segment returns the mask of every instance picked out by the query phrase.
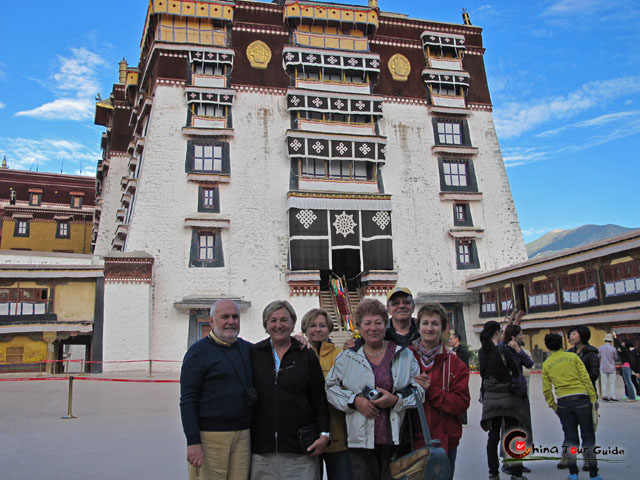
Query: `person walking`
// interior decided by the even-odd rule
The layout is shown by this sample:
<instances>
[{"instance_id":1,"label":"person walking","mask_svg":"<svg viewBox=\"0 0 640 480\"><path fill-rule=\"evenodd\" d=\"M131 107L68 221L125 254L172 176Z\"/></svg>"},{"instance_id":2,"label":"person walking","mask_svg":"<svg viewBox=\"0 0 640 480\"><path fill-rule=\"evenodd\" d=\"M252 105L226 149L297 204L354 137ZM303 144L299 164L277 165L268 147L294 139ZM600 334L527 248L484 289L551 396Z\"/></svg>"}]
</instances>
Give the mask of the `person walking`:
<instances>
[{"instance_id":1,"label":"person walking","mask_svg":"<svg viewBox=\"0 0 640 480\"><path fill-rule=\"evenodd\" d=\"M576 462L576 455L569 450L574 447L580 447L579 432L582 439L582 448L591 479L596 480L603 480L599 473L594 448L596 444L593 420L593 407L598 408L596 392L584 364L576 354L562 351L562 338L559 334L552 333L545 335L545 344L551 353L543 364L542 370L543 392L545 399L549 405L559 417L564 434L563 449L568 455L569 480L577 480L579 471Z\"/></svg>"},{"instance_id":2,"label":"person walking","mask_svg":"<svg viewBox=\"0 0 640 480\"><path fill-rule=\"evenodd\" d=\"M617 351L612 345L613 337L611 333L607 333L604 337L605 343L599 347L600 369L602 382L601 389L601 394L603 402L616 402L618 401L615 390L616 376L616 363L619 359Z\"/></svg>"},{"instance_id":3,"label":"person walking","mask_svg":"<svg viewBox=\"0 0 640 480\"><path fill-rule=\"evenodd\" d=\"M625 396L622 400L629 402L635 402L636 393L631 378L632 372L631 365L632 361L630 349L626 340L619 341L615 332L613 332L614 344L620 358L621 367L621 371L625 386Z\"/></svg>"},{"instance_id":4,"label":"person walking","mask_svg":"<svg viewBox=\"0 0 640 480\"><path fill-rule=\"evenodd\" d=\"M482 413L481 426L488 434L486 449L490 480L499 480L499 466L498 447L504 434L527 422L523 415L520 398L512 391L512 380L518 381L520 373L510 349L498 345L501 334L500 325L495 321L487 321L484 325L480 337L482 346L479 352L480 373L482 378L481 389ZM512 480L527 480L522 475L522 462L513 462L510 471Z\"/></svg>"}]
</instances>

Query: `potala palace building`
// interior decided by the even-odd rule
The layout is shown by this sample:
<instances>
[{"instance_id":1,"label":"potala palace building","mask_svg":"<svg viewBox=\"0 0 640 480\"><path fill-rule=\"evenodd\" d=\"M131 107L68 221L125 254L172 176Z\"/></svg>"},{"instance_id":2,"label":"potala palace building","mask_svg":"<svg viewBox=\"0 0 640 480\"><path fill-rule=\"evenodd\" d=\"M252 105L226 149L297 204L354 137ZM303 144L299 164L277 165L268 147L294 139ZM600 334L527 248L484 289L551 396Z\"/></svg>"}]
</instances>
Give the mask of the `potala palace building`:
<instances>
[{"instance_id":1,"label":"potala palace building","mask_svg":"<svg viewBox=\"0 0 640 480\"><path fill-rule=\"evenodd\" d=\"M265 336L260 313L272 299L289 299L300 316L320 304L332 310L337 327L363 295L382 299L394 285L410 287L417 304L440 301L449 312L451 324L474 346L479 344L471 325L481 323L479 295L465 288L465 278L527 260L524 245L494 125L483 58L482 29L469 23L447 24L381 11L374 0L368 6L288 0L276 2L151 0L142 29L141 55L136 68L121 62L120 79L107 99L97 102L95 123L107 127L102 139L103 157L98 166L98 211L94 226L95 253L105 257L104 325L102 333L104 361L148 358L180 360L188 346L207 332L208 309L217 298L235 298L241 306L243 338L255 341ZM328 279L340 277L349 293L345 304L333 296Z\"/></svg>"}]
</instances>

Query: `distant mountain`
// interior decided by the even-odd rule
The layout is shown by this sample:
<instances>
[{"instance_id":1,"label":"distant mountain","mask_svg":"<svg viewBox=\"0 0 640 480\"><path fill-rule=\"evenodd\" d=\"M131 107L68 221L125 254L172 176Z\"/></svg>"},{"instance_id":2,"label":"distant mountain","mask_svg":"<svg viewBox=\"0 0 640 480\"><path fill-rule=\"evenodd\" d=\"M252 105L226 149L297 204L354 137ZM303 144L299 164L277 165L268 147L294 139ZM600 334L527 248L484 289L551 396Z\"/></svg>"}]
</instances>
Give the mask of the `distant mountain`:
<instances>
[{"instance_id":1,"label":"distant mountain","mask_svg":"<svg viewBox=\"0 0 640 480\"><path fill-rule=\"evenodd\" d=\"M626 233L636 229L612 224L606 225L585 225L569 230L555 230L548 233L538 239L526 244L526 247L529 258L533 258L537 256L547 256L558 252L562 250L576 247Z\"/></svg>"}]
</instances>

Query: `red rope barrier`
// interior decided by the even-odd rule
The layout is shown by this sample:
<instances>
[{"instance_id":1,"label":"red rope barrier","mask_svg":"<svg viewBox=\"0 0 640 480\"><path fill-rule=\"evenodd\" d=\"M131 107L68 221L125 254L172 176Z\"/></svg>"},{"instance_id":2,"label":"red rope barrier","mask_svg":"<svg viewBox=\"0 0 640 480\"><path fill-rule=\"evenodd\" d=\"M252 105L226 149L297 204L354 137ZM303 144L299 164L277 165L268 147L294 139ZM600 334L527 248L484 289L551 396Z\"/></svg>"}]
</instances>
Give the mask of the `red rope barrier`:
<instances>
[{"instance_id":1,"label":"red rope barrier","mask_svg":"<svg viewBox=\"0 0 640 480\"><path fill-rule=\"evenodd\" d=\"M99 381L117 382L140 383L179 383L179 380L173 380L169 379L161 380L139 379L104 378L74 376L74 380ZM9 382L36 381L67 380L70 378L65 376L66 377L37 377L15 378L0 378L0 382L4 381Z\"/></svg>"}]
</instances>

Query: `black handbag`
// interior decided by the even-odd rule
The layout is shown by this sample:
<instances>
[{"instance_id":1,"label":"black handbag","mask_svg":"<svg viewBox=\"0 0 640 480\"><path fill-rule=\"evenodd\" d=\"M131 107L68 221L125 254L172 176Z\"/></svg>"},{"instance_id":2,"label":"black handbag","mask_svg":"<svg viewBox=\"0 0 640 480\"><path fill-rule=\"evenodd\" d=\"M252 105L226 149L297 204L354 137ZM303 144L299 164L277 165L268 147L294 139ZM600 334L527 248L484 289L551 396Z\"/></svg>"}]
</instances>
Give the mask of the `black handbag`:
<instances>
[{"instance_id":1,"label":"black handbag","mask_svg":"<svg viewBox=\"0 0 640 480\"><path fill-rule=\"evenodd\" d=\"M309 455L313 452L307 450L319 437L319 433L317 428L315 424L311 424L299 428L297 431L297 438L300 446L304 453L305 454Z\"/></svg>"}]
</instances>

